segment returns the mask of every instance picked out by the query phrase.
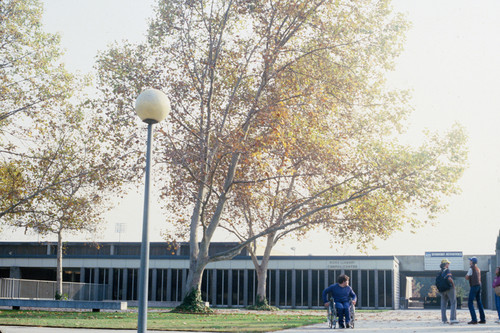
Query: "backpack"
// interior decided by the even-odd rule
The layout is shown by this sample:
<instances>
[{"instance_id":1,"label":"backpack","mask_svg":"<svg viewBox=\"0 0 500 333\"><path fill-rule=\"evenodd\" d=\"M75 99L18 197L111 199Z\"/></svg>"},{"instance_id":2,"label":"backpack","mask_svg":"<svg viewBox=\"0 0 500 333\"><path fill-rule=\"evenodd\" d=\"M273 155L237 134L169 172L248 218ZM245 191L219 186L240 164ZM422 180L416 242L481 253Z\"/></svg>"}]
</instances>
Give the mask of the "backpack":
<instances>
[{"instance_id":1,"label":"backpack","mask_svg":"<svg viewBox=\"0 0 500 333\"><path fill-rule=\"evenodd\" d=\"M447 278L444 275L443 277L443 273L446 271L442 271L436 276L436 280L435 283L437 288L439 292L443 292L449 290L451 287L451 285Z\"/></svg>"}]
</instances>

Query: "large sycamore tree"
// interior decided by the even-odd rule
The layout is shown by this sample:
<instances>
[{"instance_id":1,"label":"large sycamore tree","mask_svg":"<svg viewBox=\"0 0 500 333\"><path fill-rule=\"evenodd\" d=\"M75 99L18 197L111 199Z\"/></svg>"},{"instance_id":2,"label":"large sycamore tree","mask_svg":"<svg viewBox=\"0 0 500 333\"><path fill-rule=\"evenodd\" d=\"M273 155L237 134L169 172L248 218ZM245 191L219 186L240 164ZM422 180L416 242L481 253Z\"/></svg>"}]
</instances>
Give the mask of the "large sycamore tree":
<instances>
[{"instance_id":1,"label":"large sycamore tree","mask_svg":"<svg viewBox=\"0 0 500 333\"><path fill-rule=\"evenodd\" d=\"M366 241L419 221L412 213L432 215L440 211L440 197L457 192L455 184L465 165L464 135L458 126L442 137L432 136L418 148L402 146L396 140L410 111L406 93L386 90L384 77L401 49L407 24L399 15L393 14L388 1L276 0L233 1L229 0L193 1L168 0L159 2L145 43L140 45L118 45L101 54L98 61L102 115L120 146L134 153L142 141L132 103L143 88L152 87L164 90L171 97L172 113L166 124L158 125L156 161L157 179L171 216L167 222L178 227L178 236L188 235L190 246L190 262L185 305L197 299L205 266L210 262L232 258L259 238L266 237L274 244L285 233L317 225L350 238L359 235ZM215 234L221 229L234 231L240 241L235 247L220 253L208 253Z\"/></svg>"}]
</instances>

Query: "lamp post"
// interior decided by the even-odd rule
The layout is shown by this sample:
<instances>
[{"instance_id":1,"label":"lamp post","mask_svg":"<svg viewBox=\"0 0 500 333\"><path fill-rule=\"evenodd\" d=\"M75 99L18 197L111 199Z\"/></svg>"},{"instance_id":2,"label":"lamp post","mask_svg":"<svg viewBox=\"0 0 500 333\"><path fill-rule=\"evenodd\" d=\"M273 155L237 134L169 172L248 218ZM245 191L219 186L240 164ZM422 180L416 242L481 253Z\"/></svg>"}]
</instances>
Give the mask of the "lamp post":
<instances>
[{"instance_id":1,"label":"lamp post","mask_svg":"<svg viewBox=\"0 0 500 333\"><path fill-rule=\"evenodd\" d=\"M137 114L142 121L148 124L145 182L144 207L143 214L143 225L141 249L141 255L139 281L139 298L138 333L145 333L147 330L147 312L149 272L149 230L148 226L149 212L150 169L151 159L152 125L165 119L170 111L170 103L168 97L162 92L156 89L146 89L136 98L135 109Z\"/></svg>"}]
</instances>

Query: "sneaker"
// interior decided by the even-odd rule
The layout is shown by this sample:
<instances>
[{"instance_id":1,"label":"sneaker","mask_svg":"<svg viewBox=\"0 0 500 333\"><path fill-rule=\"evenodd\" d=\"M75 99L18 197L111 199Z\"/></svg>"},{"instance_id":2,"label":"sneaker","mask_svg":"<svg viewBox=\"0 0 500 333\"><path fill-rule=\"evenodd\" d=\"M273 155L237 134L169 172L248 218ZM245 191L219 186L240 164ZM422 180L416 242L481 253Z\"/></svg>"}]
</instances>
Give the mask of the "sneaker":
<instances>
[{"instance_id":1,"label":"sneaker","mask_svg":"<svg viewBox=\"0 0 500 333\"><path fill-rule=\"evenodd\" d=\"M481 320L477 323L482 324L486 324L486 320Z\"/></svg>"},{"instance_id":2,"label":"sneaker","mask_svg":"<svg viewBox=\"0 0 500 333\"><path fill-rule=\"evenodd\" d=\"M448 321L442 321L442 324L448 324Z\"/></svg>"},{"instance_id":3,"label":"sneaker","mask_svg":"<svg viewBox=\"0 0 500 333\"><path fill-rule=\"evenodd\" d=\"M456 324L460 322L457 320L452 320L451 319L450 324Z\"/></svg>"},{"instance_id":4,"label":"sneaker","mask_svg":"<svg viewBox=\"0 0 500 333\"><path fill-rule=\"evenodd\" d=\"M500 324L500 319L498 320L497 320L494 322Z\"/></svg>"},{"instance_id":5,"label":"sneaker","mask_svg":"<svg viewBox=\"0 0 500 333\"><path fill-rule=\"evenodd\" d=\"M346 322L345 324L345 328L350 328L351 326L350 327L350 322Z\"/></svg>"},{"instance_id":6,"label":"sneaker","mask_svg":"<svg viewBox=\"0 0 500 333\"><path fill-rule=\"evenodd\" d=\"M476 321L471 321L466 324L478 324L478 322Z\"/></svg>"}]
</instances>

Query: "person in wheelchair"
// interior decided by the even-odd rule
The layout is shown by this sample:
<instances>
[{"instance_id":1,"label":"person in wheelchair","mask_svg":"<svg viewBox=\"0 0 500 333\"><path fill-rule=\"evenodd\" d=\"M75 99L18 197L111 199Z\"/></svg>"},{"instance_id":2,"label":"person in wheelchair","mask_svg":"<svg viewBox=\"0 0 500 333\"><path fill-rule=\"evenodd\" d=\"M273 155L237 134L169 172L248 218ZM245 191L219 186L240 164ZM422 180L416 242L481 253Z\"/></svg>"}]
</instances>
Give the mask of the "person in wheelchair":
<instances>
[{"instance_id":1,"label":"person in wheelchair","mask_svg":"<svg viewBox=\"0 0 500 333\"><path fill-rule=\"evenodd\" d=\"M333 298L334 304L338 314L339 319L338 320L340 328L350 328L350 315L349 311L350 301L351 300L354 306L356 304L357 296L349 285L349 276L342 274L337 279L337 283L331 285L322 291L322 295L324 306L327 307L329 306L329 302L327 297L329 294Z\"/></svg>"}]
</instances>

